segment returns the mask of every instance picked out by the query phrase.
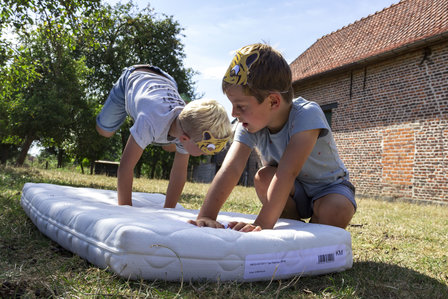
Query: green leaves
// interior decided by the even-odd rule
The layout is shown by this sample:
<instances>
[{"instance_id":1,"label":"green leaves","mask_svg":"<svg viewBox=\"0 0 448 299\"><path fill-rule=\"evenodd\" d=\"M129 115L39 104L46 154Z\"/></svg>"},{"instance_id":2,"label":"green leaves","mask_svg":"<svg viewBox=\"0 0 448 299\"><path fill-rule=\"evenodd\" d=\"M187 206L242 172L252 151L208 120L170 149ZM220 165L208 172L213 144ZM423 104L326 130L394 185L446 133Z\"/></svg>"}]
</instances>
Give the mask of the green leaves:
<instances>
[{"instance_id":1,"label":"green leaves","mask_svg":"<svg viewBox=\"0 0 448 299\"><path fill-rule=\"evenodd\" d=\"M184 98L193 100L196 96L192 82L193 70L184 68L182 60L185 56L181 40L183 28L171 17L159 17L149 6L141 10L132 3L118 4L113 7L96 0L0 0L0 27L6 29L6 24L12 24L8 30L14 34L14 38L4 30L0 36L0 141L20 143L31 136L45 144L61 148L78 161L87 158L91 161L106 158L120 159L123 144L120 136L129 134L127 125L116 138L106 139L98 136L95 130L95 119L113 84L119 77L123 68L135 64L145 63L159 66L174 77ZM158 171L148 170L151 175L166 176L172 161L173 154L167 154L159 148L149 147L142 159L143 169L156 167Z\"/></svg>"}]
</instances>

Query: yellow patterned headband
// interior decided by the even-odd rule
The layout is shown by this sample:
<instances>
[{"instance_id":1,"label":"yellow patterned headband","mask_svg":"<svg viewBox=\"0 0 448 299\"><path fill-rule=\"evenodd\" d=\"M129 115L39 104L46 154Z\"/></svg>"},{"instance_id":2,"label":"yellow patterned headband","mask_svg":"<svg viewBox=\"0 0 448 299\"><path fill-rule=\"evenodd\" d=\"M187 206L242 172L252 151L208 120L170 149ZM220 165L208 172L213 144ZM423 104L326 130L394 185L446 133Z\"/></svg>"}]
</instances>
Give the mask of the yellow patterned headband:
<instances>
[{"instance_id":1,"label":"yellow patterned headband","mask_svg":"<svg viewBox=\"0 0 448 299\"><path fill-rule=\"evenodd\" d=\"M229 136L228 138L218 139L214 138L210 131L204 131L202 140L196 143L200 150L204 153L209 155L213 155L221 151L224 147L229 139Z\"/></svg>"},{"instance_id":2,"label":"yellow patterned headband","mask_svg":"<svg viewBox=\"0 0 448 299\"><path fill-rule=\"evenodd\" d=\"M236 85L246 85L250 67L259 57L259 51L253 49L253 47L245 47L239 50L238 50L229 67L223 79L225 82Z\"/></svg>"}]
</instances>

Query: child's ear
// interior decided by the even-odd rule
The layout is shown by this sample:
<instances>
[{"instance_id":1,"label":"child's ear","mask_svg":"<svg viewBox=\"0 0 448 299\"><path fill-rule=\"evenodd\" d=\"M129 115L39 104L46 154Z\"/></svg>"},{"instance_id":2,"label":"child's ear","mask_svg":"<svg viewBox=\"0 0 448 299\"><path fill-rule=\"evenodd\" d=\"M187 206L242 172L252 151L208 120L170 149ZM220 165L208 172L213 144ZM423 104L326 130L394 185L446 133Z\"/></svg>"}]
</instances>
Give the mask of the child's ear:
<instances>
[{"instance_id":1,"label":"child's ear","mask_svg":"<svg viewBox=\"0 0 448 299\"><path fill-rule=\"evenodd\" d=\"M278 93L272 93L269 95L269 99L271 107L272 108L276 108L280 107L281 99L282 101L280 94Z\"/></svg>"},{"instance_id":2,"label":"child's ear","mask_svg":"<svg viewBox=\"0 0 448 299\"><path fill-rule=\"evenodd\" d=\"M186 142L190 140L190 137L184 132L179 138L180 141L182 142Z\"/></svg>"}]
</instances>

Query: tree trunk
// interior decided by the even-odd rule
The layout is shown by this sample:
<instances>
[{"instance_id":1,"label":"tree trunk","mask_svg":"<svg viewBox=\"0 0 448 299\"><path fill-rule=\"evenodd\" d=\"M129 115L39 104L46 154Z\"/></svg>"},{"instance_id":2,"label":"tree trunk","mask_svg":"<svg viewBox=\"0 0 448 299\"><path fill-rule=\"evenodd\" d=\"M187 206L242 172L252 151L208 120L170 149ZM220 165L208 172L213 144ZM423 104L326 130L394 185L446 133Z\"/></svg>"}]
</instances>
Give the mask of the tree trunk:
<instances>
[{"instance_id":1,"label":"tree trunk","mask_svg":"<svg viewBox=\"0 0 448 299\"><path fill-rule=\"evenodd\" d=\"M18 158L16 163L18 167L19 166L23 166L29 150L33 141L34 141L34 137L28 136L27 135L22 145L21 151Z\"/></svg>"},{"instance_id":2,"label":"tree trunk","mask_svg":"<svg viewBox=\"0 0 448 299\"><path fill-rule=\"evenodd\" d=\"M152 179L156 178L155 177L155 173L156 167L155 168L156 164L155 166L156 163L152 160L151 159L150 164L151 173L149 178Z\"/></svg>"},{"instance_id":3,"label":"tree trunk","mask_svg":"<svg viewBox=\"0 0 448 299\"><path fill-rule=\"evenodd\" d=\"M135 174L136 178L140 178L141 177L141 173L142 163L143 162L139 161L136 166L135 169Z\"/></svg>"},{"instance_id":4,"label":"tree trunk","mask_svg":"<svg viewBox=\"0 0 448 299\"><path fill-rule=\"evenodd\" d=\"M11 145L9 144L4 144L0 143L0 164L6 164L6 162L8 159L10 155Z\"/></svg>"},{"instance_id":5,"label":"tree trunk","mask_svg":"<svg viewBox=\"0 0 448 299\"><path fill-rule=\"evenodd\" d=\"M57 164L57 168L62 168L63 160L62 162L63 158L63 151L64 153L63 149L59 148L58 150L58 154L57 158L58 162Z\"/></svg>"},{"instance_id":6,"label":"tree trunk","mask_svg":"<svg viewBox=\"0 0 448 299\"><path fill-rule=\"evenodd\" d=\"M82 162L83 161L79 162L80 164L82 174L86 174L84 172L84 168Z\"/></svg>"}]
</instances>

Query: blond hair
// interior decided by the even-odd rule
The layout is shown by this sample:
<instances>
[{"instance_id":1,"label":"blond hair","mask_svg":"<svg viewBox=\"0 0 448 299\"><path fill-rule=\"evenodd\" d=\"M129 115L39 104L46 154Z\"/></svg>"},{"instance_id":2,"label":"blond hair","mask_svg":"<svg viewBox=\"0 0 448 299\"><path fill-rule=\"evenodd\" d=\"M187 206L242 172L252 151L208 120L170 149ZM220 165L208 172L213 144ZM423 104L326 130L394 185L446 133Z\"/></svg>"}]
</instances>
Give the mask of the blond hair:
<instances>
[{"instance_id":1,"label":"blond hair","mask_svg":"<svg viewBox=\"0 0 448 299\"><path fill-rule=\"evenodd\" d=\"M215 100L202 99L200 100L193 100L187 104L179 115L179 120L181 123L182 128L189 136L193 141L197 142L202 140L203 134L204 131L208 131L216 138L221 139L230 137L232 132L229 118L224 107Z\"/></svg>"},{"instance_id":2,"label":"blond hair","mask_svg":"<svg viewBox=\"0 0 448 299\"><path fill-rule=\"evenodd\" d=\"M293 98L292 77L291 69L281 53L270 46L265 44L258 43L243 47L236 52L245 52L258 51L259 55L258 59L251 65L247 77L247 83L242 86L244 94L256 97L259 103L262 103L267 96L273 92L279 92L283 98L287 103L291 103ZM225 94L228 88L235 85L222 80L222 89Z\"/></svg>"}]
</instances>

